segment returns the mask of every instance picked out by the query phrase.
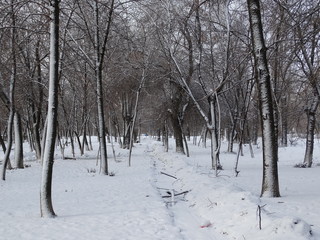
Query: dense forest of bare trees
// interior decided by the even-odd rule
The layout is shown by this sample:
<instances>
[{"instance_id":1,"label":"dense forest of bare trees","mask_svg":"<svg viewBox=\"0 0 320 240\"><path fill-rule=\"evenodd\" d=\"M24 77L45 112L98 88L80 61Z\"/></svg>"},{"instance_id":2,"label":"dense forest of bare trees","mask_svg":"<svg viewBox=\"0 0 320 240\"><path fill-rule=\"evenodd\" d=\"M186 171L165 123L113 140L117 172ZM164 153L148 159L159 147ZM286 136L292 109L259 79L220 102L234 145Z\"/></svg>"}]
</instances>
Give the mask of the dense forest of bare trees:
<instances>
[{"instance_id":1,"label":"dense forest of bare trees","mask_svg":"<svg viewBox=\"0 0 320 240\"><path fill-rule=\"evenodd\" d=\"M65 145L71 145L73 156L92 150L91 136L99 136L101 173L108 175L107 142L111 136L124 148L131 149L142 133L155 136L167 145L169 135L175 138L177 152L189 154L187 142L191 135L196 136L194 144L205 144L210 137L212 169L223 169L223 159L218 158L222 139L228 141L228 151L240 154L242 144L257 144L257 138L263 136L265 180L261 195L280 196L277 177L277 147L293 144L298 136L306 139L306 155L301 157L301 167L312 167L313 143L318 130L317 111L320 99L320 56L319 52L320 34L320 1L276 0L259 1L207 0L98 0L80 1L76 0L52 1L1 0L0 7L0 143L5 156L2 162L1 176L4 181L6 169L23 167L23 142L27 142L49 174L53 163L52 145L59 144L63 157ZM14 142L14 160L9 157ZM55 215L52 208L50 213L44 210L43 215ZM240 148L234 150L235 141Z\"/></svg>"}]
</instances>

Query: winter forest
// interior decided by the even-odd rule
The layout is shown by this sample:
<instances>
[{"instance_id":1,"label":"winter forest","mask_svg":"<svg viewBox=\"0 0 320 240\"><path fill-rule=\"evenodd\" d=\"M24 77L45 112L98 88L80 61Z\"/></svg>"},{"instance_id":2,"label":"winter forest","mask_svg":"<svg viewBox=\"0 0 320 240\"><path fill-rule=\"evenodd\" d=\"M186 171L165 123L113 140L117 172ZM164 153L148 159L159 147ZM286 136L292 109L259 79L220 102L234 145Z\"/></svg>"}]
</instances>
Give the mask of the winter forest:
<instances>
[{"instance_id":1,"label":"winter forest","mask_svg":"<svg viewBox=\"0 0 320 240\"><path fill-rule=\"evenodd\" d=\"M128 0L0 0L0 163L0 239L152 239L240 239L320 239L320 195L318 191L320 158L318 107L320 100L320 2L312 0Z\"/></svg>"}]
</instances>

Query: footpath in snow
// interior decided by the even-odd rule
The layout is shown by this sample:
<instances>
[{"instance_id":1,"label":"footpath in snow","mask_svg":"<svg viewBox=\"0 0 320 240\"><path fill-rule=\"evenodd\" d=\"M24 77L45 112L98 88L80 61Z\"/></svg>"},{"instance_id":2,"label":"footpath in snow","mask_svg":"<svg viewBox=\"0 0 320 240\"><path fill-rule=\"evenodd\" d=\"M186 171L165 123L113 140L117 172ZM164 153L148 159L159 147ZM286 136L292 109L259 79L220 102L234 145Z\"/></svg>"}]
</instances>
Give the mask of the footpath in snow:
<instances>
[{"instance_id":1,"label":"footpath in snow","mask_svg":"<svg viewBox=\"0 0 320 240\"><path fill-rule=\"evenodd\" d=\"M225 169L216 177L210 167L209 149L190 145L191 158L175 153L172 148L168 153L163 152L162 144L147 138L133 148L132 167L127 166L127 150L117 149L117 161L113 160L110 153L109 166L115 177L101 176L96 161L97 151L88 152L75 160L61 160L57 150L57 159L54 164L53 197L54 209L58 217L54 219L41 219L39 212L39 193L41 169L39 162L33 160L33 154L26 154L29 167L22 170L8 171L7 180L0 183L0 240L75 239L138 240L203 240L245 239L260 240L289 240L320 239L320 212L319 207L320 193L313 191L320 179L319 166L312 169L299 169L293 168L295 157L285 157L295 151L280 150L284 160L280 165L280 185L282 182L282 198L274 199L259 198L259 190L261 179L261 159L258 149L254 160L247 156L240 160L240 174L238 178L234 177L232 171L235 155L222 152L221 160ZM261 219L261 231L259 227L258 206L262 206ZM305 183L309 186L302 189L296 189ZM179 195L172 198L172 193ZM300 147L291 150L299 151Z\"/></svg>"}]
</instances>

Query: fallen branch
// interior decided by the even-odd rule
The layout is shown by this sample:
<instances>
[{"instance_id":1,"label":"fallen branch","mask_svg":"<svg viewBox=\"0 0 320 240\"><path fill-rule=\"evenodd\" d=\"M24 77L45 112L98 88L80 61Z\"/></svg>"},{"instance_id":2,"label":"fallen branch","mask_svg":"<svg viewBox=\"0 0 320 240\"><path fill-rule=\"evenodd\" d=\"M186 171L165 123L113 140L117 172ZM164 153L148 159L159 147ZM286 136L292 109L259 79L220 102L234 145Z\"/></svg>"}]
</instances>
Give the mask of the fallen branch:
<instances>
[{"instance_id":1,"label":"fallen branch","mask_svg":"<svg viewBox=\"0 0 320 240\"><path fill-rule=\"evenodd\" d=\"M190 189L189 191L185 191L180 193L174 194L174 196L177 196L185 194L191 191ZM164 196L161 197L163 198L171 198L172 197L171 192L166 192L170 195Z\"/></svg>"},{"instance_id":2,"label":"fallen branch","mask_svg":"<svg viewBox=\"0 0 320 240\"><path fill-rule=\"evenodd\" d=\"M162 172L160 172L161 174L171 177L175 179L178 179L176 177L166 173Z\"/></svg>"},{"instance_id":3,"label":"fallen branch","mask_svg":"<svg viewBox=\"0 0 320 240\"><path fill-rule=\"evenodd\" d=\"M261 217L261 213L262 209L267 205L260 206L259 204L257 208L257 213L259 220L259 227L260 231L262 228L261 220L262 222Z\"/></svg>"}]
</instances>

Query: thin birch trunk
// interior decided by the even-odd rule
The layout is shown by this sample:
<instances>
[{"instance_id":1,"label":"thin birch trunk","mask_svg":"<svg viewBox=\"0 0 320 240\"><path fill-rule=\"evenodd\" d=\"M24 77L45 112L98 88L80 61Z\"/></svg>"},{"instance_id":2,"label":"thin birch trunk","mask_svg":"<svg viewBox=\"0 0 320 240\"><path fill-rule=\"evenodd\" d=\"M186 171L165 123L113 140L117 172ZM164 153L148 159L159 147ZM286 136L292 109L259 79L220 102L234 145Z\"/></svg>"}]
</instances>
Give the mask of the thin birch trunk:
<instances>
[{"instance_id":1,"label":"thin birch trunk","mask_svg":"<svg viewBox=\"0 0 320 240\"><path fill-rule=\"evenodd\" d=\"M52 218L56 216L56 215L53 209L52 200L52 184L53 166L54 160L55 144L57 132L58 98L59 76L58 72L59 68L59 4L60 0L51 0L50 3L52 10L51 14L50 33L50 61L49 80L48 103L47 127L46 140L44 151L43 159L42 174L40 190L40 207L41 217Z\"/></svg>"},{"instance_id":2,"label":"thin birch trunk","mask_svg":"<svg viewBox=\"0 0 320 240\"><path fill-rule=\"evenodd\" d=\"M260 9L260 0L247 0L247 3L249 12L250 26L253 46L255 61L257 81L259 96L262 135L263 149L263 175L261 196L266 197L280 197L278 174L278 168L277 164L278 160L278 148L275 130L273 104L271 84L266 54L267 50L264 40Z\"/></svg>"}]
</instances>

